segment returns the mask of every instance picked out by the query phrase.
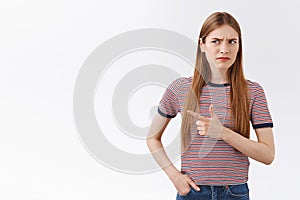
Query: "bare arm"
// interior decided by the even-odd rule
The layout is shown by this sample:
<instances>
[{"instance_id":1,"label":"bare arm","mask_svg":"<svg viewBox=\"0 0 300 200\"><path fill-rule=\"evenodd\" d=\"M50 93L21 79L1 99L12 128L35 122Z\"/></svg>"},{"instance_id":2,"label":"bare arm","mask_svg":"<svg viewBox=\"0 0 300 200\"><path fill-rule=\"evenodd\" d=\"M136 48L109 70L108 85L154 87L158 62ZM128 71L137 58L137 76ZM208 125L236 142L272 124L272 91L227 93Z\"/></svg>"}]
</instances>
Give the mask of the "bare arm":
<instances>
[{"instance_id":1,"label":"bare arm","mask_svg":"<svg viewBox=\"0 0 300 200\"><path fill-rule=\"evenodd\" d=\"M147 141L147 143L148 147L156 161L168 176L175 186L179 193L183 195L188 193L190 190L190 186L191 186L197 190L201 189L188 177L182 174L172 163L169 159L165 151L161 141L161 138L164 131L171 119L172 118L167 118L163 117L157 113L153 120L149 130Z\"/></svg>"},{"instance_id":2,"label":"bare arm","mask_svg":"<svg viewBox=\"0 0 300 200\"><path fill-rule=\"evenodd\" d=\"M255 129L256 134L258 139L258 141L254 141L246 138L227 128L223 128L223 130L221 134L221 138L226 142L247 156L255 160L263 163L268 165L271 164L274 159L275 152L275 148L272 129L270 128L261 128Z\"/></svg>"},{"instance_id":3,"label":"bare arm","mask_svg":"<svg viewBox=\"0 0 300 200\"><path fill-rule=\"evenodd\" d=\"M273 162L275 153L275 148L272 129L268 127L255 129L256 134L259 141L254 141L244 137L238 133L235 132L228 128L224 127L220 122L217 116L213 110L213 106L210 106L209 110L212 118L208 118L204 117L199 114L192 111L188 111L188 114L192 115L193 117L197 118L196 125L200 135L216 138L222 139L223 140L247 156L257 161L261 162L265 164L270 164Z\"/></svg>"},{"instance_id":4,"label":"bare arm","mask_svg":"<svg viewBox=\"0 0 300 200\"><path fill-rule=\"evenodd\" d=\"M164 131L171 119L172 118L165 118L158 114L157 113L155 117L154 118L150 127L147 139L147 143L148 147L156 161L169 177L173 174L178 173L179 172L171 162L168 157L165 151L161 141L161 138Z\"/></svg>"}]
</instances>

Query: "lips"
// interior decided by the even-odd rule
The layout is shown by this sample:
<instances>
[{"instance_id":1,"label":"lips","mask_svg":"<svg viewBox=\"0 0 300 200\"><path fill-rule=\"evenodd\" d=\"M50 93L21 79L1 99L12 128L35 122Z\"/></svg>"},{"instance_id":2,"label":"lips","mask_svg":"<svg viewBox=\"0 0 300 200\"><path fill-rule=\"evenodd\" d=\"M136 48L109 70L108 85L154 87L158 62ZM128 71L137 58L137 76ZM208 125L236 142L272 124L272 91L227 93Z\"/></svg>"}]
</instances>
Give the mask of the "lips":
<instances>
[{"instance_id":1,"label":"lips","mask_svg":"<svg viewBox=\"0 0 300 200\"><path fill-rule=\"evenodd\" d=\"M231 58L227 57L219 57L216 59L221 60L229 60Z\"/></svg>"}]
</instances>

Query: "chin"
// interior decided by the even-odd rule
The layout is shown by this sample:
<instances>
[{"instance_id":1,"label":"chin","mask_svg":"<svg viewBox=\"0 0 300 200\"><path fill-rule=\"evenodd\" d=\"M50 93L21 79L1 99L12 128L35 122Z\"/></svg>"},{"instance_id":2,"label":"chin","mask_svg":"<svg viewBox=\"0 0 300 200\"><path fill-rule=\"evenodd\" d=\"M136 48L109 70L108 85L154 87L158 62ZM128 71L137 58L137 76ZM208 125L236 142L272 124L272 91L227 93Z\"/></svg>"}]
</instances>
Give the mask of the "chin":
<instances>
[{"instance_id":1,"label":"chin","mask_svg":"<svg viewBox=\"0 0 300 200\"><path fill-rule=\"evenodd\" d=\"M231 65L225 64L220 64L222 65L218 64L220 65L216 65L216 68L219 70L228 70L229 69Z\"/></svg>"}]
</instances>

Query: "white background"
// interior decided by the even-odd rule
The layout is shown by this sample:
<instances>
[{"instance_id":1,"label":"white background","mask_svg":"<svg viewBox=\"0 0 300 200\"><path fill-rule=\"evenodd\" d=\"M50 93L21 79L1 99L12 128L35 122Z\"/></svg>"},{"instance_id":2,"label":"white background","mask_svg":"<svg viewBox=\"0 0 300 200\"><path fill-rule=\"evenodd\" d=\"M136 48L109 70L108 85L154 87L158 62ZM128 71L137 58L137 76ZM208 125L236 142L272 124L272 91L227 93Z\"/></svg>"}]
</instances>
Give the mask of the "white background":
<instances>
[{"instance_id":1,"label":"white background","mask_svg":"<svg viewBox=\"0 0 300 200\"><path fill-rule=\"evenodd\" d=\"M244 67L247 78L258 82L264 87L275 126L273 130L276 142L276 157L272 165L266 166L251 160L249 182L251 197L256 200L275 199L295 199L298 193L299 165L298 147L300 138L298 129L299 119L299 71L299 10L300 4L298 0L271 1L199 0L167 0L163 1L153 0L132 0L124 1L118 0L104 1L88 0L84 1L58 0L47 1L35 0L11 0L0 2L0 119L0 199L15 200L116 199L146 200L163 199L175 199L176 191L166 175L161 171L152 174L134 175L117 172L103 166L90 155L83 146L76 131L73 118L72 97L77 75L84 61L93 50L106 40L123 32L141 28L156 28L172 30L182 34L196 41L202 24L205 18L214 11L228 11L236 17L242 28L244 47ZM138 110L130 103L129 112L134 122L147 127L150 123L149 110ZM132 144L126 149L126 140L110 140L128 152L148 152L142 140L134 143L140 142L137 148ZM154 102L158 103L164 89L158 88L150 88L156 98ZM192 69L181 69L178 63L173 68L183 75L192 74ZM134 63L134 56L130 61L128 71L142 62ZM136 94L136 101L143 101L143 95ZM163 64L149 58L146 63ZM115 89L107 83L106 88L107 92ZM147 118L140 117L142 112L146 112ZM149 100L144 108L151 107ZM171 125L176 127L176 118ZM123 64L123 73L127 68ZM114 124L110 124L112 128L116 129Z\"/></svg>"}]
</instances>

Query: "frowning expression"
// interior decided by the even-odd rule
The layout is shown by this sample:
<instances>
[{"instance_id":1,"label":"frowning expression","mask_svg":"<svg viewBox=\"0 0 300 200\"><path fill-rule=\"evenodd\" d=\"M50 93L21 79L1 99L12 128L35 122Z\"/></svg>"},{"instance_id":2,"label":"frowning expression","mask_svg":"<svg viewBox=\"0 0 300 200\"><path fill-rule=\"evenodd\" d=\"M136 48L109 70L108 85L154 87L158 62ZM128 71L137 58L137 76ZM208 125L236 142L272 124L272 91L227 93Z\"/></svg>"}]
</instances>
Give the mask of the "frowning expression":
<instances>
[{"instance_id":1,"label":"frowning expression","mask_svg":"<svg viewBox=\"0 0 300 200\"><path fill-rule=\"evenodd\" d=\"M200 46L203 53L204 52L208 61L210 65L210 67L214 67L218 69L219 70L227 70L235 62L236 58L239 48L239 37L237 31L234 30L231 26L227 25L224 25L214 30L208 34L204 42L201 38L200 42Z\"/></svg>"}]
</instances>

